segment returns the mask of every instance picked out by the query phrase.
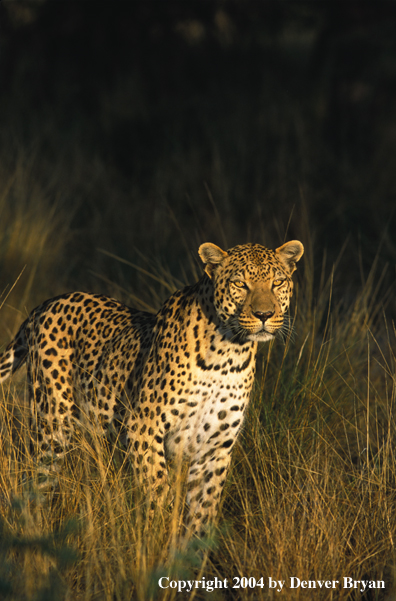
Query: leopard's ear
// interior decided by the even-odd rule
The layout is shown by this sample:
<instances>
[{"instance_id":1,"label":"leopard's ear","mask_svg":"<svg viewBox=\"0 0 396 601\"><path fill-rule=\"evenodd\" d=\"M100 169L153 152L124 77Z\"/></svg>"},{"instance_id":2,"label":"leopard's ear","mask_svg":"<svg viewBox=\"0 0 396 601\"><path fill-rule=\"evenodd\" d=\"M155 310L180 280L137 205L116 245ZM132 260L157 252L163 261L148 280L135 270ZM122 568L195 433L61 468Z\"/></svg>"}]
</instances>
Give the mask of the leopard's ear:
<instances>
[{"instance_id":1,"label":"leopard's ear","mask_svg":"<svg viewBox=\"0 0 396 601\"><path fill-rule=\"evenodd\" d=\"M293 240L288 242L284 244L275 251L278 257L286 267L291 275L296 269L296 262L298 262L302 256L304 252L304 248L301 242L297 240Z\"/></svg>"},{"instance_id":2,"label":"leopard's ear","mask_svg":"<svg viewBox=\"0 0 396 601\"><path fill-rule=\"evenodd\" d=\"M201 259L205 266L205 271L210 278L213 276L213 272L217 265L223 261L228 255L228 253L224 251L217 246L211 243L203 243L199 248L198 252Z\"/></svg>"}]
</instances>

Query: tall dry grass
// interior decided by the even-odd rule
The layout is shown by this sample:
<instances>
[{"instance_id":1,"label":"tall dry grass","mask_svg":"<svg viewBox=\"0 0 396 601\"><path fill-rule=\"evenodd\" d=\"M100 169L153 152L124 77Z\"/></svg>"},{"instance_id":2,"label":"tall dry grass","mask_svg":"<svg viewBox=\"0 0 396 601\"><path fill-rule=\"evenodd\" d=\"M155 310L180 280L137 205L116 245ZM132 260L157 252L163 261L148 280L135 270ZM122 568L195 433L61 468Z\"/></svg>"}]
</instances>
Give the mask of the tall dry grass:
<instances>
[{"instance_id":1,"label":"tall dry grass","mask_svg":"<svg viewBox=\"0 0 396 601\"><path fill-rule=\"evenodd\" d=\"M1 341L6 342L15 332L15 327L26 317L26 313L43 300L43 290L50 294L57 294L69 272L63 259L70 239L70 225L73 214L73 206L65 207L64 201L54 189L54 182L50 180L44 184L39 181L36 173L37 163L34 156L29 156L21 151L11 169L7 166L7 162L3 160L0 166L0 269L1 273L0 306Z\"/></svg>"},{"instance_id":2,"label":"tall dry grass","mask_svg":"<svg viewBox=\"0 0 396 601\"><path fill-rule=\"evenodd\" d=\"M80 433L75 448L66 459L59 477L59 489L51 500L40 493L38 468L28 451L29 437L25 378L4 384L1 406L0 486L2 490L0 596L17 601L60 600L92 601L178 599L177 589L160 589L158 582L162 575L177 580L227 579L228 587L211 592L199 587L189 597L197 599L282 599L350 599L356 593L344 588L307 590L286 588L292 576L305 580L383 580L387 587L356 598L392 599L394 594L395 548L395 427L393 418L395 399L395 330L386 317L386 295L380 290L381 268L376 262L357 293L336 293L341 261L330 270L323 259L316 265L310 228L306 226L302 239L306 247L304 267L299 270L291 318L294 323L293 339L263 346L258 357L258 371L252 401L240 439L236 447L218 519L218 528L202 541L193 541L182 551L177 545L183 499L183 474L172 470L173 506L158 507L153 525L146 521L149 498L131 478L127 457L118 441L105 442L89 432ZM17 273L26 263L28 277L16 286L12 298L5 289L0 316L3 342L10 338L26 310L64 285L68 278L56 267L67 262L68 216L61 204L55 210L41 187L35 192L17 173L6 182L0 202L3 273ZM118 287L106 274L96 281L141 308L157 308L164 297L181 284L164 264L138 256L139 288ZM264 578L265 587L232 588L237 577ZM268 577L286 582L281 594L268 589ZM197 268L185 252L183 281ZM26 199L24 203L9 203L14 194Z\"/></svg>"}]
</instances>

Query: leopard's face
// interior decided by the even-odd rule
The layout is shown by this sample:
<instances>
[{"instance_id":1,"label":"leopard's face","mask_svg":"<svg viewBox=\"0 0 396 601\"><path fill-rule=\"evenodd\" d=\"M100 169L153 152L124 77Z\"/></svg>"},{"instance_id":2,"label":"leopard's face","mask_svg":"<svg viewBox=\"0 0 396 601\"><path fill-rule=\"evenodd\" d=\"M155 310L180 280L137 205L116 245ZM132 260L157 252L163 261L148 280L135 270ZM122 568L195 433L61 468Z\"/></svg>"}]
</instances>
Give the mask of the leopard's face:
<instances>
[{"instance_id":1,"label":"leopard's face","mask_svg":"<svg viewBox=\"0 0 396 601\"><path fill-rule=\"evenodd\" d=\"M211 243L200 246L200 255L206 265L206 272L212 278L214 289L214 305L221 324L221 329L227 337L238 342L253 341L260 342L270 340L285 327L285 314L289 306L293 289L292 274L295 269L295 264L303 255L303 245L297 241L292 241L273 251L269 250L258 244L254 245L250 244L237 246L226 253Z\"/></svg>"}]
</instances>

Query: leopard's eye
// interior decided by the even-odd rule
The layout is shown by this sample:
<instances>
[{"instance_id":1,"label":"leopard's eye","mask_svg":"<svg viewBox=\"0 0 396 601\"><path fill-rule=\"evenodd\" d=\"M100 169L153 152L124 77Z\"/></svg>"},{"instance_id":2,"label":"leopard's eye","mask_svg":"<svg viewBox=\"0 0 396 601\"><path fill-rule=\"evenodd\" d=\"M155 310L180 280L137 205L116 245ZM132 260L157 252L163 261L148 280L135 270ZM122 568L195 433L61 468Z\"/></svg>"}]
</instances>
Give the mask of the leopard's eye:
<instances>
[{"instance_id":1,"label":"leopard's eye","mask_svg":"<svg viewBox=\"0 0 396 601\"><path fill-rule=\"evenodd\" d=\"M243 281L237 280L238 281L233 281L232 284L239 289L242 289L246 287L246 285Z\"/></svg>"},{"instance_id":2,"label":"leopard's eye","mask_svg":"<svg viewBox=\"0 0 396 601\"><path fill-rule=\"evenodd\" d=\"M285 280L283 279L277 279L273 281L273 285L274 287L278 287L282 285L283 284Z\"/></svg>"}]
</instances>

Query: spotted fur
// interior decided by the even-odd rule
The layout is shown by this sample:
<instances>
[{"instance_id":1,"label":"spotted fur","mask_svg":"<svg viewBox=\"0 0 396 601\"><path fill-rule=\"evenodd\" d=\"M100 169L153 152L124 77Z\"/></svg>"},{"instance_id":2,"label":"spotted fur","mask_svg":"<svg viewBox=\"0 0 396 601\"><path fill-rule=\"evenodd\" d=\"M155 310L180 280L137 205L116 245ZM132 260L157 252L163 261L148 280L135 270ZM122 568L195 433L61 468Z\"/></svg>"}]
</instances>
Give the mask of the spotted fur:
<instances>
[{"instance_id":1,"label":"spotted fur","mask_svg":"<svg viewBox=\"0 0 396 601\"><path fill-rule=\"evenodd\" d=\"M156 315L134 310L109 297L79 292L67 294L48 300L32 311L0 358L0 382L4 380L26 361L30 393L31 426L37 437L37 452L40 459L61 457L70 447L75 426L82 422L105 434L109 428L125 428L128 452L136 474L154 488L159 500L166 490L168 458L186 456L189 461L187 498L191 531L199 532L215 515L230 462L232 449L242 424L254 380L257 344L274 338L285 326L285 315L293 291L292 274L303 253L303 245L297 241L290 241L274 251L257 244L239 245L225 252L211 243L201 245L199 252L206 271L197 283L173 294Z\"/></svg>"}]
</instances>

